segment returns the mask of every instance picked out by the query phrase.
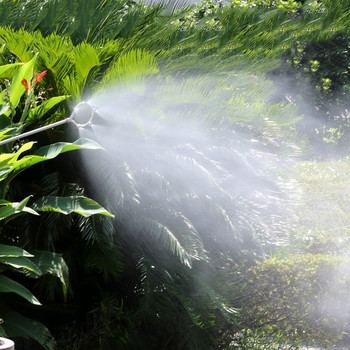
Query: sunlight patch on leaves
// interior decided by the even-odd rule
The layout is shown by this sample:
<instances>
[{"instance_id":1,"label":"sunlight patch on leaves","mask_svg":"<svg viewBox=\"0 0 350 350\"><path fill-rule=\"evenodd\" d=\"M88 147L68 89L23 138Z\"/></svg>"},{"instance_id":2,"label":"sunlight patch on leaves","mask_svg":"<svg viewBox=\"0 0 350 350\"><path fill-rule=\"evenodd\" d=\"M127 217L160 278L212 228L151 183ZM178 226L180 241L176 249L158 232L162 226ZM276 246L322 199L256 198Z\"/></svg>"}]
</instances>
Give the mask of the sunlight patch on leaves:
<instances>
[{"instance_id":1,"label":"sunlight patch on leaves","mask_svg":"<svg viewBox=\"0 0 350 350\"><path fill-rule=\"evenodd\" d=\"M73 213L73 212L86 217L97 214L105 215L111 217L115 217L96 202L91 199L81 196L72 196L64 197L50 196L42 197L33 204L33 208L38 211L48 211L57 212L66 215Z\"/></svg>"}]
</instances>

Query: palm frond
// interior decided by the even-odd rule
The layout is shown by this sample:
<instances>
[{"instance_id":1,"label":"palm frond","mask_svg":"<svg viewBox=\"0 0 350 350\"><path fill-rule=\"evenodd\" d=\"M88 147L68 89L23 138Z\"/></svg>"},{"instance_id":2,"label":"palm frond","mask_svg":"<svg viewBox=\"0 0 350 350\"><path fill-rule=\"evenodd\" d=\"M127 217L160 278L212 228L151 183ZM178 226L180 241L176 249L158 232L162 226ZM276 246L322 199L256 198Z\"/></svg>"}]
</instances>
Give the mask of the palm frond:
<instances>
[{"instance_id":1,"label":"palm frond","mask_svg":"<svg viewBox=\"0 0 350 350\"><path fill-rule=\"evenodd\" d=\"M149 75L155 74L158 70L158 66L157 62L155 58L155 54L142 50L132 50L117 58L117 60L108 68L103 77L101 81L100 91L113 84L121 81L140 80Z\"/></svg>"}]
</instances>

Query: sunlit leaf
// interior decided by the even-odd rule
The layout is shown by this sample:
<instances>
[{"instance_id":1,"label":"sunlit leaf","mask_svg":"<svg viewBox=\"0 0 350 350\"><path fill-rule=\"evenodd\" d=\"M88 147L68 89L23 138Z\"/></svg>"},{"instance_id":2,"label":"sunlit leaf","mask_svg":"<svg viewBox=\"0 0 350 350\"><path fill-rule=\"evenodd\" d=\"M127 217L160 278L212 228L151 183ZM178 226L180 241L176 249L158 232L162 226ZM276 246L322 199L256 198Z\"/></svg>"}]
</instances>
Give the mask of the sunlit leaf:
<instances>
[{"instance_id":1,"label":"sunlit leaf","mask_svg":"<svg viewBox=\"0 0 350 350\"><path fill-rule=\"evenodd\" d=\"M97 214L105 215L111 217L115 217L96 202L91 199L81 196L58 197L56 196L47 196L41 198L32 205L33 209L39 211L48 211L61 213L67 215L73 213L73 212L86 217Z\"/></svg>"},{"instance_id":2,"label":"sunlit leaf","mask_svg":"<svg viewBox=\"0 0 350 350\"><path fill-rule=\"evenodd\" d=\"M36 58L36 56L34 56L30 61L21 66L18 72L14 78L13 78L9 92L11 105L12 105L12 108L16 108L19 103L21 97L25 91L25 87L22 84L22 80L25 79L29 82L32 78L33 74L33 70ZM11 110L9 110L4 114L8 116L11 114Z\"/></svg>"},{"instance_id":3,"label":"sunlit leaf","mask_svg":"<svg viewBox=\"0 0 350 350\"><path fill-rule=\"evenodd\" d=\"M22 212L26 212L35 215L39 215L36 211L31 208L27 207L26 206L26 205L29 200L31 196L28 196L20 202L9 203L4 206L0 207L0 220L7 218L15 214L21 213Z\"/></svg>"},{"instance_id":4,"label":"sunlit leaf","mask_svg":"<svg viewBox=\"0 0 350 350\"><path fill-rule=\"evenodd\" d=\"M36 120L34 121L41 119L48 111L59 103L69 98L69 95L64 95L62 96L56 96L51 98L40 105L30 110L29 115L26 121L26 123L30 123L31 121Z\"/></svg>"},{"instance_id":5,"label":"sunlit leaf","mask_svg":"<svg viewBox=\"0 0 350 350\"><path fill-rule=\"evenodd\" d=\"M18 247L14 246L0 244L0 258L3 257L18 257L22 256L27 257L33 257L33 255L22 249Z\"/></svg>"},{"instance_id":6,"label":"sunlit leaf","mask_svg":"<svg viewBox=\"0 0 350 350\"><path fill-rule=\"evenodd\" d=\"M19 68L17 67L24 64L21 62L17 62L15 63L14 63L3 65L0 66L0 78L4 78L4 77L8 78L7 74L4 74L11 70L15 68Z\"/></svg>"},{"instance_id":7,"label":"sunlit leaf","mask_svg":"<svg viewBox=\"0 0 350 350\"><path fill-rule=\"evenodd\" d=\"M38 276L41 276L42 274L41 270L39 269L37 265L30 260L25 257L21 256L23 257L0 257L0 263L11 266L12 267L16 269L24 269L29 271L33 273Z\"/></svg>"},{"instance_id":8,"label":"sunlit leaf","mask_svg":"<svg viewBox=\"0 0 350 350\"><path fill-rule=\"evenodd\" d=\"M61 142L42 147L40 148L32 155L25 156L19 160L14 163L12 171L14 171L15 175L12 175L13 177L23 170L31 166L44 161L54 158L60 154L70 151L84 149L102 149L102 147L95 142L87 139L81 138L73 143L69 143Z\"/></svg>"},{"instance_id":9,"label":"sunlit leaf","mask_svg":"<svg viewBox=\"0 0 350 350\"><path fill-rule=\"evenodd\" d=\"M31 303L35 305L41 305L40 303L34 295L26 288L22 285L15 281L3 275L0 275L0 292L7 293L14 293L19 295Z\"/></svg>"}]
</instances>

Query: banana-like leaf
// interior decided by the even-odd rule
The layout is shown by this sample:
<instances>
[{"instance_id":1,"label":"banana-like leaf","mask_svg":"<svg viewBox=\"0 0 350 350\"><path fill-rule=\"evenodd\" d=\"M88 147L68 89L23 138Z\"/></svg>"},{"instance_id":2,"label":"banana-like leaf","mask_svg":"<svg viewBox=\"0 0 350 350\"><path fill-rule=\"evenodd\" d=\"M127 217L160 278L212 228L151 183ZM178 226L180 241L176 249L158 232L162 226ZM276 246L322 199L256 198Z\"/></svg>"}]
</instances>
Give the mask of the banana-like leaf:
<instances>
[{"instance_id":1,"label":"banana-like leaf","mask_svg":"<svg viewBox=\"0 0 350 350\"><path fill-rule=\"evenodd\" d=\"M6 333L2 326L0 324L0 335L1 337L5 337L6 335ZM0 323L4 322L3 321L0 317Z\"/></svg>"},{"instance_id":2,"label":"banana-like leaf","mask_svg":"<svg viewBox=\"0 0 350 350\"><path fill-rule=\"evenodd\" d=\"M0 115L2 115L6 113L9 109L10 107L8 103L6 103L0 106ZM0 100L1 102L1 97Z\"/></svg>"},{"instance_id":3,"label":"banana-like leaf","mask_svg":"<svg viewBox=\"0 0 350 350\"><path fill-rule=\"evenodd\" d=\"M4 153L0 154L0 168L7 167L5 166L10 166L15 163L20 155L24 152L28 150L33 146L34 142L28 142L20 147L20 149L15 153Z\"/></svg>"},{"instance_id":4,"label":"banana-like leaf","mask_svg":"<svg viewBox=\"0 0 350 350\"><path fill-rule=\"evenodd\" d=\"M41 305L40 303L34 295L26 288L17 282L3 275L0 275L0 292L9 293L13 293L17 294L25 299L31 303L35 305Z\"/></svg>"},{"instance_id":5,"label":"banana-like leaf","mask_svg":"<svg viewBox=\"0 0 350 350\"><path fill-rule=\"evenodd\" d=\"M0 264L4 264L12 267L16 269L22 269L26 270L30 272L36 276L41 276L43 272L39 269L37 265L27 258L22 256L23 257L0 257Z\"/></svg>"},{"instance_id":6,"label":"banana-like leaf","mask_svg":"<svg viewBox=\"0 0 350 350\"><path fill-rule=\"evenodd\" d=\"M25 87L22 84L22 80L25 79L29 82L32 79L33 75L33 70L36 58L36 56L34 56L30 61L21 66L18 72L14 78L13 78L9 92L11 105L12 105L12 108L16 108L19 103L21 97L25 91ZM7 110L4 114L8 116L11 114L11 110Z\"/></svg>"},{"instance_id":7,"label":"banana-like leaf","mask_svg":"<svg viewBox=\"0 0 350 350\"><path fill-rule=\"evenodd\" d=\"M44 325L37 321L26 317L12 310L6 308L2 314L3 320L4 318L3 329L8 337L19 337L29 339L33 339L40 344L40 349L43 348L47 350L52 350L56 349L55 341L50 332Z\"/></svg>"},{"instance_id":8,"label":"banana-like leaf","mask_svg":"<svg viewBox=\"0 0 350 350\"><path fill-rule=\"evenodd\" d=\"M56 96L51 98L43 103L39 106L31 110L30 109L29 115L26 121L26 124L30 123L35 120L35 121L41 119L48 111L59 103L65 100L71 96L68 95L64 95L62 96Z\"/></svg>"},{"instance_id":9,"label":"banana-like leaf","mask_svg":"<svg viewBox=\"0 0 350 350\"><path fill-rule=\"evenodd\" d=\"M22 249L18 247L14 246L0 244L0 258L5 257L33 257L33 255Z\"/></svg>"},{"instance_id":10,"label":"banana-like leaf","mask_svg":"<svg viewBox=\"0 0 350 350\"><path fill-rule=\"evenodd\" d=\"M111 217L114 217L114 215L110 213L96 202L94 200L81 196L72 196L64 197L50 196L42 197L33 204L32 208L37 211L45 211L56 212L67 215L72 213L76 213L85 217L88 217L92 215L99 214Z\"/></svg>"},{"instance_id":11,"label":"banana-like leaf","mask_svg":"<svg viewBox=\"0 0 350 350\"><path fill-rule=\"evenodd\" d=\"M40 269L43 274L50 274L55 276L59 278L62 283L64 296L66 295L69 281L69 272L68 267L63 259L62 255L53 252L37 250L33 250L34 256L32 260Z\"/></svg>"},{"instance_id":12,"label":"banana-like leaf","mask_svg":"<svg viewBox=\"0 0 350 350\"><path fill-rule=\"evenodd\" d=\"M12 167L8 166L9 167L1 167L0 170L0 181L4 180L12 170Z\"/></svg>"},{"instance_id":13,"label":"banana-like leaf","mask_svg":"<svg viewBox=\"0 0 350 350\"><path fill-rule=\"evenodd\" d=\"M102 147L95 142L84 138L81 138L73 143L67 143L61 142L53 144L40 148L32 155L25 156L18 160L17 161L19 154L30 148L33 144L33 142L26 143L21 147L19 151L14 154L6 154L0 155L0 181L5 179L8 175L9 172L13 172L8 180L6 181L10 182L14 177L27 168L38 163L55 158L57 155L70 151L84 149L94 150L97 149L102 149ZM6 165L10 164L11 169L1 169L1 167Z\"/></svg>"},{"instance_id":14,"label":"banana-like leaf","mask_svg":"<svg viewBox=\"0 0 350 350\"><path fill-rule=\"evenodd\" d=\"M15 129L16 128L5 128L7 129L2 129L0 132L0 140L2 140L8 137L8 135L7 134ZM0 111L0 116L2 113L0 109Z\"/></svg>"},{"instance_id":15,"label":"banana-like leaf","mask_svg":"<svg viewBox=\"0 0 350 350\"><path fill-rule=\"evenodd\" d=\"M19 66L19 65L23 65L23 63L21 62L17 62L15 63L3 65L0 66L0 78L4 78L5 76L7 79L7 76L3 74L9 70Z\"/></svg>"},{"instance_id":16,"label":"banana-like leaf","mask_svg":"<svg viewBox=\"0 0 350 350\"><path fill-rule=\"evenodd\" d=\"M31 208L27 207L26 206L26 205L29 200L31 196L28 196L20 202L15 202L13 203L9 202L5 204L0 203L0 205L3 205L0 209L0 220L6 219L7 218L13 215L18 214L22 212L26 212L35 215L39 215L38 213Z\"/></svg>"}]
</instances>

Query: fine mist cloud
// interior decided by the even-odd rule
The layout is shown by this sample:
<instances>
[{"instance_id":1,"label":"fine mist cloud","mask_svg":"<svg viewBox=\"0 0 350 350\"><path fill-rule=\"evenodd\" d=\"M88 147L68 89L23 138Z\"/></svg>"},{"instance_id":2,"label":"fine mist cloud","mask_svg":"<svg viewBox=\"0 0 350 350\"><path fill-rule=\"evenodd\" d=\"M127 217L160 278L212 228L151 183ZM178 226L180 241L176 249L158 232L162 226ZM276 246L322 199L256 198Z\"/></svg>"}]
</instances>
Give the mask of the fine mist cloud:
<instances>
[{"instance_id":1,"label":"fine mist cloud","mask_svg":"<svg viewBox=\"0 0 350 350\"><path fill-rule=\"evenodd\" d=\"M207 251L213 243L228 251L241 253L248 249L255 249L261 256L264 245L278 245L287 242L288 228L285 224L285 218L292 214L289 207L293 196L298 195L295 183L281 180L280 171L291 166L300 147L292 140L285 137L286 127L280 127L273 117L276 113L270 110L268 100L272 90L268 89L267 97L260 94L259 77L240 76L236 74L232 77L190 77L181 81L163 81L149 80L138 83L113 88L87 101L98 113L97 122L91 130L81 129L81 136L97 140L106 150L95 156L89 153L85 160L87 170L96 193L104 194L115 209L117 220L131 232L147 231L150 222L161 224L181 241L187 239L185 233L190 227ZM289 119L293 117L289 103L280 104L279 114L285 109ZM199 252L193 251L190 257L195 259ZM261 84L267 84L261 77Z\"/></svg>"}]
</instances>

